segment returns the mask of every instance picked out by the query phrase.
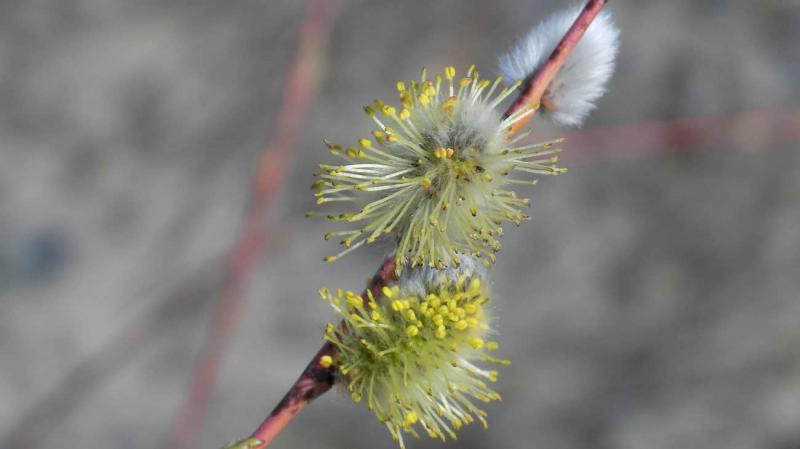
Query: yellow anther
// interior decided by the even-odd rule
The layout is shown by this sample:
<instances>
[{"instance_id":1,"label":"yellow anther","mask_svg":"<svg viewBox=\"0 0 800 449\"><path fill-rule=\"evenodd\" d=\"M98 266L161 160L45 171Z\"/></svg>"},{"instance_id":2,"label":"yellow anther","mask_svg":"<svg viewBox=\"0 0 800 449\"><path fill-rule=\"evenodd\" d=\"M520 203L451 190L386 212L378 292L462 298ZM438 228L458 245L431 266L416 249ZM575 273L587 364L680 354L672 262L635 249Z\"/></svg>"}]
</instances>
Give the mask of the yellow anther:
<instances>
[{"instance_id":1,"label":"yellow anther","mask_svg":"<svg viewBox=\"0 0 800 449\"><path fill-rule=\"evenodd\" d=\"M403 92L406 90L406 86L404 82L402 81L397 81L396 86L397 90L402 93Z\"/></svg>"},{"instance_id":2,"label":"yellow anther","mask_svg":"<svg viewBox=\"0 0 800 449\"><path fill-rule=\"evenodd\" d=\"M434 86L429 84L428 84L424 89L423 93L427 96L429 97L433 97L435 96L437 92Z\"/></svg>"},{"instance_id":3,"label":"yellow anther","mask_svg":"<svg viewBox=\"0 0 800 449\"><path fill-rule=\"evenodd\" d=\"M349 305L354 308L359 308L363 307L363 299L359 296L352 294L352 292L347 292L348 294L346 299L347 299L348 306Z\"/></svg>"},{"instance_id":4,"label":"yellow anther","mask_svg":"<svg viewBox=\"0 0 800 449\"><path fill-rule=\"evenodd\" d=\"M475 338L471 339L470 344L474 349L481 349L484 345L484 341L482 338L478 337L473 337Z\"/></svg>"},{"instance_id":5,"label":"yellow anther","mask_svg":"<svg viewBox=\"0 0 800 449\"><path fill-rule=\"evenodd\" d=\"M412 310L407 310L406 315L406 316L409 321L416 321L416 315L414 311Z\"/></svg>"},{"instance_id":6,"label":"yellow anther","mask_svg":"<svg viewBox=\"0 0 800 449\"><path fill-rule=\"evenodd\" d=\"M447 66L444 71L445 76L448 80L452 80L454 77L456 72L455 67L451 66Z\"/></svg>"},{"instance_id":7,"label":"yellow anther","mask_svg":"<svg viewBox=\"0 0 800 449\"><path fill-rule=\"evenodd\" d=\"M473 317L470 317L466 319L466 321L470 328L474 328L478 326L479 323L477 319Z\"/></svg>"},{"instance_id":8,"label":"yellow anther","mask_svg":"<svg viewBox=\"0 0 800 449\"><path fill-rule=\"evenodd\" d=\"M393 292L391 288L387 286L386 286L382 288L382 292L384 296L390 299L391 299L394 293Z\"/></svg>"},{"instance_id":9,"label":"yellow anther","mask_svg":"<svg viewBox=\"0 0 800 449\"><path fill-rule=\"evenodd\" d=\"M473 278L470 282L468 289L469 292L473 294L477 293L480 289L481 287L481 283L480 279L476 278Z\"/></svg>"},{"instance_id":10,"label":"yellow anther","mask_svg":"<svg viewBox=\"0 0 800 449\"><path fill-rule=\"evenodd\" d=\"M488 379L492 382L496 382L498 378L498 372L495 370L493 370L488 373Z\"/></svg>"},{"instance_id":11,"label":"yellow anther","mask_svg":"<svg viewBox=\"0 0 800 449\"><path fill-rule=\"evenodd\" d=\"M404 121L409 119L409 118L411 114L409 110L405 108L404 108L400 111L399 116L399 118Z\"/></svg>"},{"instance_id":12,"label":"yellow anther","mask_svg":"<svg viewBox=\"0 0 800 449\"><path fill-rule=\"evenodd\" d=\"M495 350L499 348L499 344L497 342L491 341L487 343L486 346L488 350Z\"/></svg>"},{"instance_id":13,"label":"yellow anther","mask_svg":"<svg viewBox=\"0 0 800 449\"><path fill-rule=\"evenodd\" d=\"M372 146L372 141L366 138L360 138L358 142L361 146L367 148Z\"/></svg>"},{"instance_id":14,"label":"yellow anther","mask_svg":"<svg viewBox=\"0 0 800 449\"><path fill-rule=\"evenodd\" d=\"M388 105L383 105L382 110L383 114L390 117L395 115L396 113L396 108L392 106Z\"/></svg>"},{"instance_id":15,"label":"yellow anther","mask_svg":"<svg viewBox=\"0 0 800 449\"><path fill-rule=\"evenodd\" d=\"M427 178L423 178L420 182L421 185L423 189L427 190L428 189L432 186L432 184L431 180Z\"/></svg>"},{"instance_id":16,"label":"yellow anther","mask_svg":"<svg viewBox=\"0 0 800 449\"><path fill-rule=\"evenodd\" d=\"M420 94L417 98L418 102L424 106L426 106L430 103L430 99L429 96L423 93L424 94Z\"/></svg>"},{"instance_id":17,"label":"yellow anther","mask_svg":"<svg viewBox=\"0 0 800 449\"><path fill-rule=\"evenodd\" d=\"M435 333L435 337L439 339L442 339L446 338L447 335L446 330L444 326L439 326Z\"/></svg>"},{"instance_id":18,"label":"yellow anther","mask_svg":"<svg viewBox=\"0 0 800 449\"><path fill-rule=\"evenodd\" d=\"M434 315L431 319L435 325L440 326L442 326L444 323L444 319L441 315L437 314L438 315Z\"/></svg>"},{"instance_id":19,"label":"yellow anther","mask_svg":"<svg viewBox=\"0 0 800 449\"><path fill-rule=\"evenodd\" d=\"M354 147L349 147L346 151L347 156L351 158L357 158L364 154L363 151Z\"/></svg>"},{"instance_id":20,"label":"yellow anther","mask_svg":"<svg viewBox=\"0 0 800 449\"><path fill-rule=\"evenodd\" d=\"M371 319L374 321L380 321L381 317L380 313L376 311L372 311L371 314Z\"/></svg>"},{"instance_id":21,"label":"yellow anther","mask_svg":"<svg viewBox=\"0 0 800 449\"><path fill-rule=\"evenodd\" d=\"M449 159L450 158L454 155L454 149L452 148L447 148L447 152L446 155Z\"/></svg>"},{"instance_id":22,"label":"yellow anther","mask_svg":"<svg viewBox=\"0 0 800 449\"><path fill-rule=\"evenodd\" d=\"M467 329L468 325L467 321L463 320L460 320L455 323L455 328L459 330L463 330Z\"/></svg>"},{"instance_id":23,"label":"yellow anther","mask_svg":"<svg viewBox=\"0 0 800 449\"><path fill-rule=\"evenodd\" d=\"M320 366L324 367L325 368L329 368L333 363L333 358L329 355L325 355L321 357L319 362Z\"/></svg>"},{"instance_id":24,"label":"yellow anther","mask_svg":"<svg viewBox=\"0 0 800 449\"><path fill-rule=\"evenodd\" d=\"M442 103L442 111L449 114L453 113L457 104L458 100L459 99L455 96L451 96L446 100Z\"/></svg>"},{"instance_id":25,"label":"yellow anther","mask_svg":"<svg viewBox=\"0 0 800 449\"><path fill-rule=\"evenodd\" d=\"M434 151L434 156L440 159L448 157L447 156L447 151L445 148L441 147L437 147Z\"/></svg>"},{"instance_id":26,"label":"yellow anther","mask_svg":"<svg viewBox=\"0 0 800 449\"><path fill-rule=\"evenodd\" d=\"M461 87L467 87L472 81L472 79L468 77L465 77L461 79L459 83Z\"/></svg>"},{"instance_id":27,"label":"yellow anther","mask_svg":"<svg viewBox=\"0 0 800 449\"><path fill-rule=\"evenodd\" d=\"M406 328L406 332L408 336L413 337L417 336L419 333L419 329L416 325L411 325Z\"/></svg>"}]
</instances>

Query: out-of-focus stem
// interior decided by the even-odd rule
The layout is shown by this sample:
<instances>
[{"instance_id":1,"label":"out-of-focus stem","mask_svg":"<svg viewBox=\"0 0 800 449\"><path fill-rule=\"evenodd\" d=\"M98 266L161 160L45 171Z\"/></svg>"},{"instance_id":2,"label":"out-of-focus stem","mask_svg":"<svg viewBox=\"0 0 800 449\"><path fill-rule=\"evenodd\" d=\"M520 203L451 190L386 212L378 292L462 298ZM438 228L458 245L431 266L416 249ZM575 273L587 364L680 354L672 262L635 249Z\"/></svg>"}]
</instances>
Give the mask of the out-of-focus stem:
<instances>
[{"instance_id":1,"label":"out-of-focus stem","mask_svg":"<svg viewBox=\"0 0 800 449\"><path fill-rule=\"evenodd\" d=\"M299 42L297 52L283 92L283 102L278 116L272 141L264 151L257 168L246 215L234 249L227 263L227 275L224 291L214 315L210 333L194 373L194 378L185 403L178 416L167 447L171 449L190 449L202 427L218 374L218 368L243 309L247 281L261 259L268 237L264 218L268 209L280 193L290 170L295 145L302 130L303 119L314 99L321 76L323 62L332 20L332 11L328 0L312 0L308 3L306 15L299 29Z\"/></svg>"},{"instance_id":2,"label":"out-of-focus stem","mask_svg":"<svg viewBox=\"0 0 800 449\"><path fill-rule=\"evenodd\" d=\"M539 109L545 94L550 84L569 55L608 0L589 0L573 24L553 51L544 65L528 79L521 94L505 113L506 117L525 108ZM523 128L534 114L530 114L513 124L509 133L514 134Z\"/></svg>"}]
</instances>

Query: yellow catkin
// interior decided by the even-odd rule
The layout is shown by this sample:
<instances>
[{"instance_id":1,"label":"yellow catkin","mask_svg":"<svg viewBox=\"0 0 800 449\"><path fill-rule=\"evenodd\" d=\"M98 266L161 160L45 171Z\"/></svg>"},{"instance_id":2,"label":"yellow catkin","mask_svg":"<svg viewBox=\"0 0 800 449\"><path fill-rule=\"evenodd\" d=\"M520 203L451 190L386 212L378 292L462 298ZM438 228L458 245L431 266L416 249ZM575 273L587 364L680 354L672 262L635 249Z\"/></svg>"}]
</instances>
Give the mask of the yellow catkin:
<instances>
[{"instance_id":1,"label":"yellow catkin","mask_svg":"<svg viewBox=\"0 0 800 449\"><path fill-rule=\"evenodd\" d=\"M325 338L339 349L336 365L347 390L355 402L363 401L389 429L393 437L402 442L404 432L416 436L421 433L436 438L455 437L455 430L476 420L486 425L485 413L466 399L482 402L496 400L500 397L487 384L497 381L498 371L475 369L477 363L505 364L507 360L491 358L485 351L498 348L496 342L485 342L489 316L485 309L490 300L481 279L460 277L456 280L443 280L441 284L426 287L425 294L404 292L398 285L386 286L376 298L370 294L365 301L352 292L338 290L334 293L327 289L320 290L320 294L344 322L341 332L326 327ZM328 356L322 356L320 366L331 367L335 361Z\"/></svg>"}]
</instances>

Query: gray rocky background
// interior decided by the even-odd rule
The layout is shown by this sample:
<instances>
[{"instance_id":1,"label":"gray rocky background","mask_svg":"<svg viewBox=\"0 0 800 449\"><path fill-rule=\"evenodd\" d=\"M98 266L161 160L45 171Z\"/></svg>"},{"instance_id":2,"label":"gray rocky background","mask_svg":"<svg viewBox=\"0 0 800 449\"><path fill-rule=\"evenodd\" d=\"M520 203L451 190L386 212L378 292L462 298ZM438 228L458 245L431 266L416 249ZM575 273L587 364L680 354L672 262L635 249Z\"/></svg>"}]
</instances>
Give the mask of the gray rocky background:
<instances>
[{"instance_id":1,"label":"gray rocky background","mask_svg":"<svg viewBox=\"0 0 800 449\"><path fill-rule=\"evenodd\" d=\"M243 213L252 169L271 135L306 2L289 0L0 0L0 440L15 448L13 435L34 435L39 448L163 448L184 398L220 292L221 261L233 243ZM706 140L702 145L663 144L662 150L592 153L591 145L568 159L569 175L544 180L534 192L533 221L508 232L493 277L504 353L515 362L502 370L498 389L505 401L488 406L492 426L465 430L457 442L412 441L410 448L792 449L800 447L800 156L797 139L766 137L746 146ZM321 330L331 314L315 293L322 286L359 289L387 249L364 250L330 266L320 260L336 248L320 237L329 225L302 216L314 203L308 187L317 163L328 158L319 140L353 141L370 127L359 107L377 97L392 97L394 80L417 77L419 68L476 63L484 74L494 73L496 55L562 2L551 0L457 1L340 1L318 98L306 120L284 193L268 214L271 242L248 291L244 314L231 343L198 447L215 448L252 430L279 399L320 343ZM614 0L609 6L623 32L618 71L586 129L699 116L722 116L755 111L793 111L800 105L800 3L793 0ZM274 448L394 448L394 443L363 407L330 393L311 405L275 443ZM144 326L135 341L118 345L119 335L177 296L181 301ZM536 122L537 133L569 133Z\"/></svg>"}]
</instances>

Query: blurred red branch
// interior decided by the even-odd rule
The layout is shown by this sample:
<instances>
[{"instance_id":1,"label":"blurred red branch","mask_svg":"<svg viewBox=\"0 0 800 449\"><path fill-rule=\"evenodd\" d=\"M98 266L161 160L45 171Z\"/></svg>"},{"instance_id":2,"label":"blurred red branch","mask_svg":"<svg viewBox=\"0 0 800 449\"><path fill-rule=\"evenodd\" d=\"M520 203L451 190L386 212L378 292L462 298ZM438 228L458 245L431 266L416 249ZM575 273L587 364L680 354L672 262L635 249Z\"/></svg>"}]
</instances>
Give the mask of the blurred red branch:
<instances>
[{"instance_id":1,"label":"blurred red branch","mask_svg":"<svg viewBox=\"0 0 800 449\"><path fill-rule=\"evenodd\" d=\"M704 117L684 118L668 121L658 121L635 123L577 131L567 135L570 149L564 156L581 154L581 157L615 154L649 155L677 151L690 151L701 148L732 146L742 148L758 148L777 143L800 141L800 109L787 111L755 111L724 117Z\"/></svg>"},{"instance_id":2,"label":"blurred red branch","mask_svg":"<svg viewBox=\"0 0 800 449\"><path fill-rule=\"evenodd\" d=\"M301 130L304 117L316 94L332 20L332 13L328 0L312 0L308 3L305 17L299 29L299 43L293 65L288 75L283 94L283 102L274 129L274 137L271 143L264 151L255 176L249 205L234 249L228 260L226 283L221 299L214 315L210 333L195 370L194 378L185 403L179 414L167 447L174 449L187 449L192 447L204 423L208 407L218 375L220 363L240 316L248 280L260 261L268 236L264 219L268 208L280 194L289 171L294 148Z\"/></svg>"}]
</instances>

